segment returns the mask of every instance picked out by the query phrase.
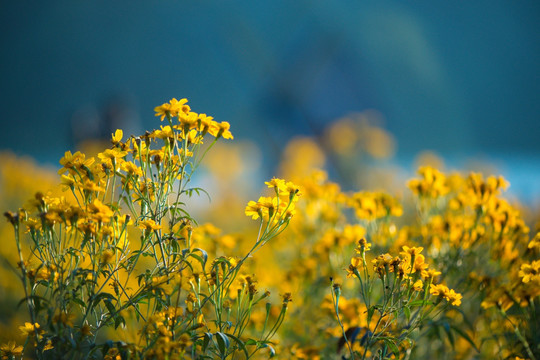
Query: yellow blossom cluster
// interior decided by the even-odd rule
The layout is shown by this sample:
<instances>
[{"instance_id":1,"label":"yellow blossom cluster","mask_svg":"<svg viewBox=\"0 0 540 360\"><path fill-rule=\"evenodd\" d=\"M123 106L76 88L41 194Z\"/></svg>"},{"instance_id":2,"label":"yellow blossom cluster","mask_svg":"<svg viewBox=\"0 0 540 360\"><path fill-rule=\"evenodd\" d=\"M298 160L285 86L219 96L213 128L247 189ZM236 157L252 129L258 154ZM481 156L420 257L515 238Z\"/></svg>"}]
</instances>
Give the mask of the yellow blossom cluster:
<instances>
[{"instance_id":1,"label":"yellow blossom cluster","mask_svg":"<svg viewBox=\"0 0 540 360\"><path fill-rule=\"evenodd\" d=\"M154 110L156 114L163 121L166 117L170 122L172 118L177 118L178 123L172 126L174 129L181 130L181 136L188 134L194 138L193 134L200 133L202 137L207 133L217 138L222 137L226 139L233 139L233 135L230 131L230 124L227 122L217 122L213 120L213 117L192 112L190 106L187 104L188 100L184 98L180 100L173 98L168 102L156 107ZM171 126L167 126L154 132L155 136L162 139L173 137ZM191 130L196 130L196 132L191 132Z\"/></svg>"},{"instance_id":2,"label":"yellow blossom cluster","mask_svg":"<svg viewBox=\"0 0 540 360\"><path fill-rule=\"evenodd\" d=\"M385 173L349 166L363 156L382 159L392 154L393 139L381 129L358 118L345 118L322 133L322 139L296 138L284 149L280 176L265 182L268 192L254 201L241 200L239 211L259 224L250 228L245 217L235 219L231 202L242 198L228 194L222 213L211 211L217 207L214 199L207 214L217 214L220 219L198 224L187 199L205 191L193 185L193 173L218 138L233 139L229 124L192 111L186 99L173 99L155 108L156 116L165 122L158 129L125 139L122 129L111 135L111 147L93 156L69 151L60 159L60 191L40 192L25 182L35 195L21 209L4 214L17 235L9 256L23 286L21 309L27 310L26 318L14 319L11 326L0 324L0 355L4 360L26 356L35 350L46 358L75 357L88 349L88 358L121 359L127 357L158 359L189 358L267 358L277 351L285 358L299 359L484 358L539 358L537 314L540 298L540 232L532 236L521 206L502 197L508 184L503 178L478 174L447 174L431 166L420 166L417 177L407 182L413 198L358 185L376 183ZM5 335L4 326L19 327L25 343ZM342 185L329 180L329 174L319 168L332 158L332 176L339 176ZM363 190L346 194L341 187ZM227 191L241 186L233 183ZM21 203L9 202L14 209Z\"/></svg>"},{"instance_id":3,"label":"yellow blossom cluster","mask_svg":"<svg viewBox=\"0 0 540 360\"><path fill-rule=\"evenodd\" d=\"M421 179L414 179L409 181L408 186L414 193L421 197L436 198L448 194L450 190L450 187L445 175L436 169L428 166L419 167L418 173L421 177Z\"/></svg>"},{"instance_id":4,"label":"yellow blossom cluster","mask_svg":"<svg viewBox=\"0 0 540 360\"><path fill-rule=\"evenodd\" d=\"M383 218L389 216L401 216L403 212L401 204L392 196L386 193L380 192L360 192L352 195L348 200L348 205L353 208L358 219L367 220L373 220Z\"/></svg>"},{"instance_id":5,"label":"yellow blossom cluster","mask_svg":"<svg viewBox=\"0 0 540 360\"><path fill-rule=\"evenodd\" d=\"M245 212L246 216L250 216L254 220L260 218L264 220L273 222L286 221L290 220L295 213L295 204L301 194L299 187L291 182L286 182L282 179L273 178L273 179L265 183L270 188L274 190L276 196L270 197L260 197L257 202L251 200L246 207Z\"/></svg>"}]
</instances>

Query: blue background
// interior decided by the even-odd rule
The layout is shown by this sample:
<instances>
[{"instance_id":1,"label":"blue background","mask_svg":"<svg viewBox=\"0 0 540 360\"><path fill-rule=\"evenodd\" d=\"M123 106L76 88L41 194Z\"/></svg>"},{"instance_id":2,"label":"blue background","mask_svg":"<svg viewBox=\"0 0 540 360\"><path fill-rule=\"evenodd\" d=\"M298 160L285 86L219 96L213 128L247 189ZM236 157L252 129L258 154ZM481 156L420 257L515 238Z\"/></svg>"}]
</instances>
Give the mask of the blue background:
<instances>
[{"instance_id":1,"label":"blue background","mask_svg":"<svg viewBox=\"0 0 540 360\"><path fill-rule=\"evenodd\" d=\"M75 149L76 141L89 137L108 137L117 126L132 134L158 126L152 108L173 97L189 99L193 110L213 115L217 120L230 122L236 138L248 138L257 142L265 152L265 160L273 164L287 140L297 134L318 135L329 122L351 112L375 108L386 118L385 127L398 138L398 161L408 163L420 150L433 149L447 158L457 160L480 155L499 162L514 183L524 183L524 191L540 191L535 181L540 179L540 77L540 3L536 1L415 2L387 1L220 1L0 1L0 6L0 102L1 114L0 149L31 155L43 162L56 163L66 149Z\"/></svg>"}]
</instances>

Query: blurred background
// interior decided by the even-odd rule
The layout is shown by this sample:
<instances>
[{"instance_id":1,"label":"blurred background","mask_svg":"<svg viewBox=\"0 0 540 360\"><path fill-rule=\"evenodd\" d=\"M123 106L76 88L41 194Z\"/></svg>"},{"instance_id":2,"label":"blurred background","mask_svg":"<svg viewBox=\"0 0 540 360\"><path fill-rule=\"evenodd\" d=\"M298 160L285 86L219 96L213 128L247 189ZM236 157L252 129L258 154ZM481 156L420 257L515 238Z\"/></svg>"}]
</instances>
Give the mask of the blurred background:
<instances>
[{"instance_id":1,"label":"blurred background","mask_svg":"<svg viewBox=\"0 0 540 360\"><path fill-rule=\"evenodd\" d=\"M540 199L540 67L540 5L539 1L416 2L407 4L400 1L277 1L266 2L154 1L55 1L41 2L1 0L0 7L1 150L36 159L41 164L55 168L66 150L74 151L95 140L107 140L115 129L122 128L127 136L160 127L152 109L173 97L188 98L193 111L210 114L218 121L229 121L241 153L249 155L242 163L263 180L273 175L287 152L296 152L290 141L309 139L321 150L332 178L349 177L327 150L349 135L353 124L364 134L350 139L368 143L369 161L375 161L405 178L413 176L417 164L432 161L447 169L485 170L504 175L511 184L510 192L531 205ZM241 154L221 149L226 162ZM337 119L347 126L331 130ZM347 146L337 149L342 155L350 150Z\"/></svg>"}]
</instances>

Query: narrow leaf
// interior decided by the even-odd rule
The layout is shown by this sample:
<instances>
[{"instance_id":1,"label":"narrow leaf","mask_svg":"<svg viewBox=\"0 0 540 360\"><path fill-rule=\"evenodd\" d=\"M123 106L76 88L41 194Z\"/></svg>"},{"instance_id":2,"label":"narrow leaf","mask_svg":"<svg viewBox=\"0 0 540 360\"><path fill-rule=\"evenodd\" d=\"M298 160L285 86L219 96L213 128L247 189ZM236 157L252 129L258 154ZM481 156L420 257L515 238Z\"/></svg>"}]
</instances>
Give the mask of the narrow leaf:
<instances>
[{"instance_id":1,"label":"narrow leaf","mask_svg":"<svg viewBox=\"0 0 540 360\"><path fill-rule=\"evenodd\" d=\"M246 359L249 359L249 354L246 348L246 346L244 342L237 337L231 334L228 333L225 335L235 340L246 356Z\"/></svg>"},{"instance_id":2,"label":"narrow leaf","mask_svg":"<svg viewBox=\"0 0 540 360\"><path fill-rule=\"evenodd\" d=\"M387 338L385 339L384 340L385 344L387 345L394 354L397 359L399 359L399 349L396 344L392 339L388 338Z\"/></svg>"}]
</instances>

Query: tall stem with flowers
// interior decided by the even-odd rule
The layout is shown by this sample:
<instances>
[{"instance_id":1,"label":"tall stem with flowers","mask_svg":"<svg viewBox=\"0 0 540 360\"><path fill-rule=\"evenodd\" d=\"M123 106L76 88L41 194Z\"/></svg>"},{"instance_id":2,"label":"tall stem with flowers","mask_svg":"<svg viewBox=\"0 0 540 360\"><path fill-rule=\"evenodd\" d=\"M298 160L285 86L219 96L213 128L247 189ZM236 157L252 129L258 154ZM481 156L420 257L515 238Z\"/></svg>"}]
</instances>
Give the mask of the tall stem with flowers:
<instances>
[{"instance_id":1,"label":"tall stem with flowers","mask_svg":"<svg viewBox=\"0 0 540 360\"><path fill-rule=\"evenodd\" d=\"M5 214L13 226L19 254L20 278L30 319L20 330L26 335L25 345L10 344L1 348L3 359L32 353L39 359L58 359L128 358L162 359L190 357L194 359L231 358L240 353L247 359L264 350L273 353L272 339L284 319L290 294L284 294L281 310L273 311L268 292L258 295L255 277L242 273L244 263L271 239L284 231L294 213L294 205L300 195L298 187L281 179L274 179L267 183L275 192L274 196L249 203L245 214L260 219L260 229L251 249L241 257L212 254L198 244L193 234L198 232L197 222L191 216L185 202L187 198L205 191L191 185L193 176L205 155L219 139L232 139L229 122L215 122L212 117L193 112L185 99L173 100L155 108L156 116L167 123L156 130L123 141L123 131L118 129L112 136L112 147L93 157L67 151L62 159L59 173L66 196L54 197L39 192L23 209ZM264 302L266 311L265 327L254 332L250 319L252 310Z\"/></svg>"}]
</instances>

